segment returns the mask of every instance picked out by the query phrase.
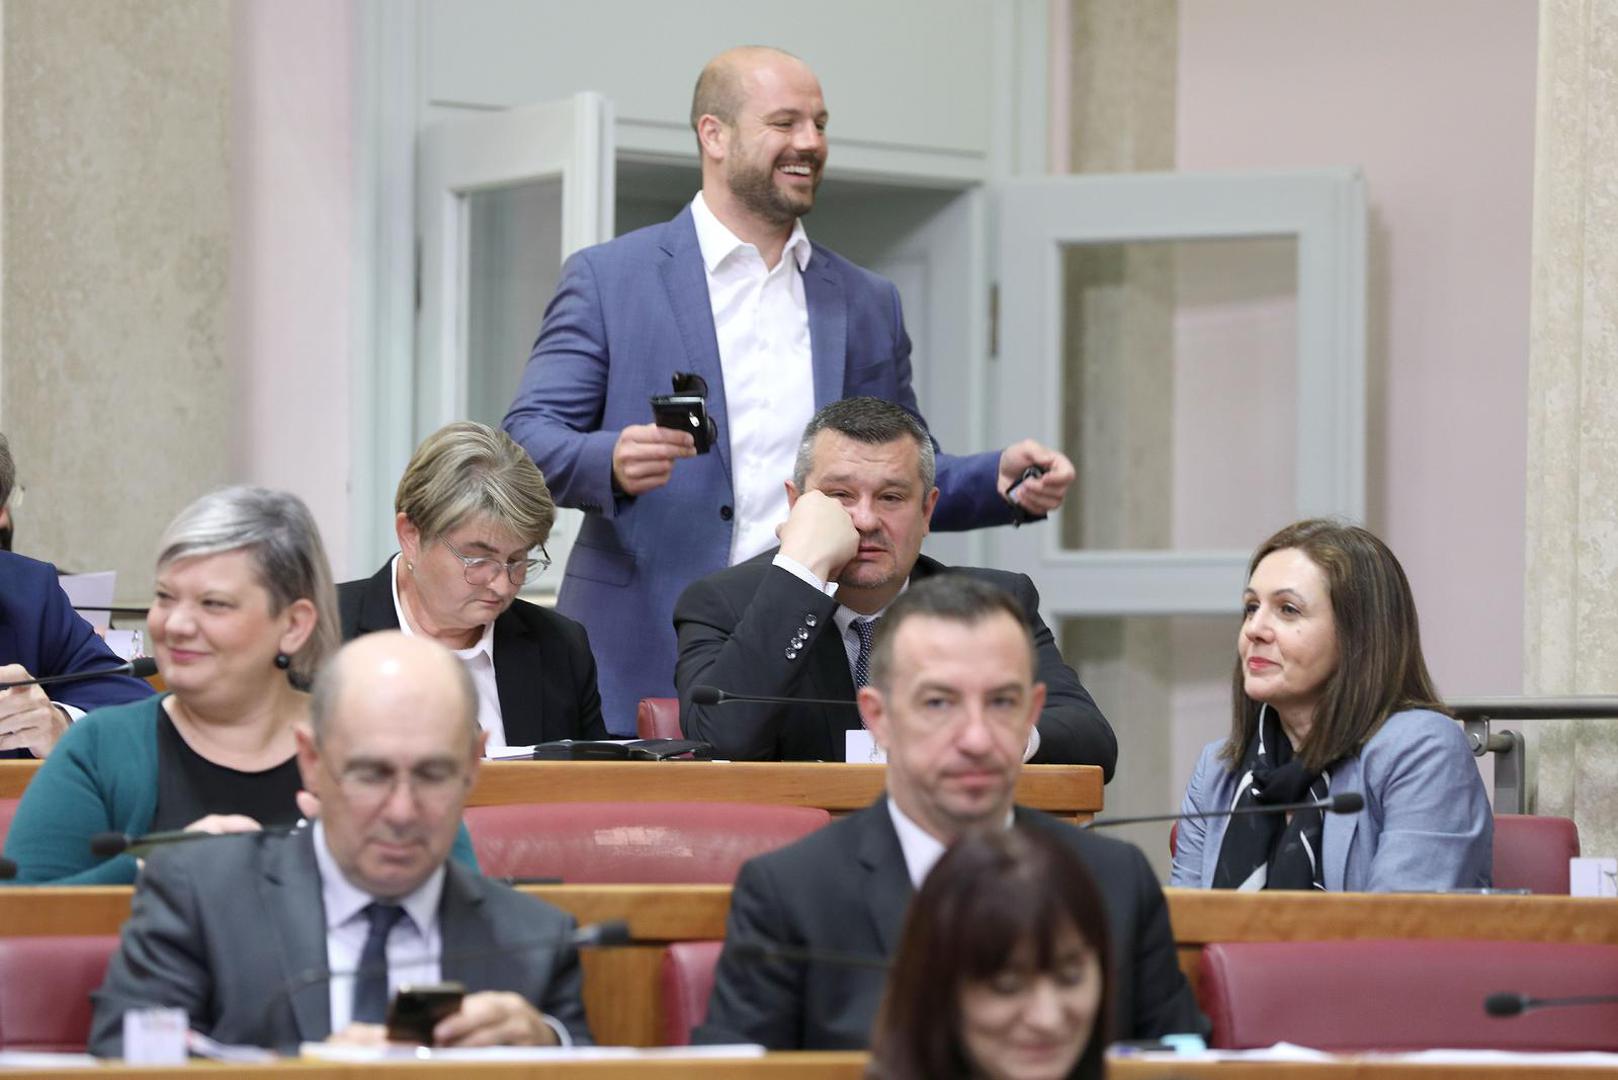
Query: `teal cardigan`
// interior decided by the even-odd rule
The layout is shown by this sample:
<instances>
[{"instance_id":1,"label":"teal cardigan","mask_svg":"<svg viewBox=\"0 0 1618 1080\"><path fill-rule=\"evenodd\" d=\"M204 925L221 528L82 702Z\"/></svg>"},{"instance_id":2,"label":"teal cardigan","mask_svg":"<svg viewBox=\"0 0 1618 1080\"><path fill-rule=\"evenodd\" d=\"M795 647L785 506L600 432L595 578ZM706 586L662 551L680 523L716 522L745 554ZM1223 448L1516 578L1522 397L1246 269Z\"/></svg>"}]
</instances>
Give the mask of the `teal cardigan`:
<instances>
[{"instance_id":1,"label":"teal cardigan","mask_svg":"<svg viewBox=\"0 0 1618 1080\"><path fill-rule=\"evenodd\" d=\"M158 787L158 710L166 694L96 710L72 724L26 788L5 840L5 856L19 864L14 884L111 885L134 883L138 860L127 854L104 860L90 853L89 838L100 832L116 832L137 836L149 831L155 813ZM451 857L473 870L478 869L469 834L462 824Z\"/></svg>"}]
</instances>

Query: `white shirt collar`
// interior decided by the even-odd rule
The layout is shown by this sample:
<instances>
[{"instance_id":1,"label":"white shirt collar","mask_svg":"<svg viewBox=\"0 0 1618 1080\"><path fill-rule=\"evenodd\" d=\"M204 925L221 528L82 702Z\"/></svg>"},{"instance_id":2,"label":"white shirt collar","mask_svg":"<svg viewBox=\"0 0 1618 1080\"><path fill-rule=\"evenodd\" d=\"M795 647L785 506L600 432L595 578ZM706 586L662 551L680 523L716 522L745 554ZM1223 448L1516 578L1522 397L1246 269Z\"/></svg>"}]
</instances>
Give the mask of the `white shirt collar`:
<instances>
[{"instance_id":1,"label":"white shirt collar","mask_svg":"<svg viewBox=\"0 0 1618 1080\"><path fill-rule=\"evenodd\" d=\"M707 273L712 274L736 250L746 248L757 252L755 246L740 239L712 213L700 190L690 204L699 246ZM790 255L800 272L806 268L811 256L811 248L801 219L795 219L792 231L783 249L783 255Z\"/></svg>"},{"instance_id":2,"label":"white shirt collar","mask_svg":"<svg viewBox=\"0 0 1618 1080\"><path fill-rule=\"evenodd\" d=\"M856 611L843 605L839 604L833 614L834 621L838 628L840 634L846 637L850 627L854 621L861 618L875 620L882 618L893 602L891 599L888 604L874 613L867 615ZM908 577L902 584L899 593L895 594L894 601L908 589L909 582Z\"/></svg>"},{"instance_id":3,"label":"white shirt collar","mask_svg":"<svg viewBox=\"0 0 1618 1080\"><path fill-rule=\"evenodd\" d=\"M926 877L946 851L947 846L932 835L902 811L890 792L887 798L887 805L906 863L907 872L913 887L919 891ZM1015 822L1015 810L1008 811L1004 827L1009 830Z\"/></svg>"},{"instance_id":4,"label":"white shirt collar","mask_svg":"<svg viewBox=\"0 0 1618 1080\"><path fill-rule=\"evenodd\" d=\"M337 863L327 844L322 823L317 820L314 825L313 847L320 874L327 934L356 917L370 904L380 900L351 883ZM416 928L424 934L436 922L446 871L441 863L426 880L413 891L400 898L383 901L401 906Z\"/></svg>"},{"instance_id":5,"label":"white shirt collar","mask_svg":"<svg viewBox=\"0 0 1618 1080\"><path fill-rule=\"evenodd\" d=\"M402 555L397 553L392 560L390 576L393 602L399 627L402 632L409 636L418 636L408 617L399 590L399 567ZM493 620L483 625L483 631L478 641L468 648L450 650L461 660L470 660L482 654L486 657L489 664L493 664Z\"/></svg>"}]
</instances>

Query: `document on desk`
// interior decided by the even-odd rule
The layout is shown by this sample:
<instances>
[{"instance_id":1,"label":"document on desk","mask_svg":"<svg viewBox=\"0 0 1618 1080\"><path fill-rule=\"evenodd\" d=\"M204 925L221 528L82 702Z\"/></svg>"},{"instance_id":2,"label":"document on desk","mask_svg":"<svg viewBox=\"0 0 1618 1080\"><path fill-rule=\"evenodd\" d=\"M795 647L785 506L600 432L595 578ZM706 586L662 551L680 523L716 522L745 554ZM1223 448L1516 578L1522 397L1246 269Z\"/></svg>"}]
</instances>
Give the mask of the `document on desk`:
<instances>
[{"instance_id":1,"label":"document on desk","mask_svg":"<svg viewBox=\"0 0 1618 1080\"><path fill-rule=\"evenodd\" d=\"M430 1048L392 1044L381 1048L321 1043L304 1043L299 1054L308 1058L346 1063L369 1063L394 1061L504 1062L573 1060L686 1059L729 1059L762 1057L767 1051L762 1045L746 1044L644 1048L612 1046L558 1047L528 1047Z\"/></svg>"},{"instance_id":2,"label":"document on desk","mask_svg":"<svg viewBox=\"0 0 1618 1080\"><path fill-rule=\"evenodd\" d=\"M1618 1066L1618 1054L1592 1051L1576 1052L1515 1052L1468 1049L1436 1049L1396 1053L1363 1053L1340 1055L1288 1043L1280 1043L1267 1048L1240 1050L1210 1050L1193 1053L1178 1053L1163 1051L1133 1051L1117 1047L1109 1053L1115 1058L1161 1062L1360 1062L1370 1064L1396 1064L1441 1065L1498 1068L1506 1076L1510 1068L1524 1066L1557 1066L1611 1068Z\"/></svg>"},{"instance_id":3,"label":"document on desk","mask_svg":"<svg viewBox=\"0 0 1618 1080\"><path fill-rule=\"evenodd\" d=\"M96 1067L100 1064L99 1060L88 1054L80 1053L56 1053L25 1051L0 1051L0 1069L25 1069L76 1068Z\"/></svg>"}]
</instances>

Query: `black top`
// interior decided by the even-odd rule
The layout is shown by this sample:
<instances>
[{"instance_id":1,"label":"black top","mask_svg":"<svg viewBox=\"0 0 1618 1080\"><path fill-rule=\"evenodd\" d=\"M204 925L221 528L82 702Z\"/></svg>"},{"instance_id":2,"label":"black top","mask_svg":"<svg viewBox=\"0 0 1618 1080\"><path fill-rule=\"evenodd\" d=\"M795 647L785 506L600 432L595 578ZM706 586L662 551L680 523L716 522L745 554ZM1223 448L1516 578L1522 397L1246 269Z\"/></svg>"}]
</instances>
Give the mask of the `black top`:
<instances>
[{"instance_id":1,"label":"black top","mask_svg":"<svg viewBox=\"0 0 1618 1080\"><path fill-rule=\"evenodd\" d=\"M201 756L182 738L166 710L158 706L158 798L150 831L178 830L209 814L245 814L265 826L292 824L300 817L294 796L302 786L296 755L265 771L247 772L219 765Z\"/></svg>"}]
</instances>

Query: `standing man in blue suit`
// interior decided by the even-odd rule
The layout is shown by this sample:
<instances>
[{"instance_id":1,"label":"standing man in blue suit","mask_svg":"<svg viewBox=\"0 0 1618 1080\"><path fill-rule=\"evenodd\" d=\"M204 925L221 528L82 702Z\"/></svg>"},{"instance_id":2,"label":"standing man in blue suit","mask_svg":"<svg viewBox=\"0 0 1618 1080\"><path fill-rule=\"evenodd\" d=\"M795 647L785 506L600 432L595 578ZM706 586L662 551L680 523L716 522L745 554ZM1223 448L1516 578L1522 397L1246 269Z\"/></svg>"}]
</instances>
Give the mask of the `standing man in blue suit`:
<instances>
[{"instance_id":1,"label":"standing man in blue suit","mask_svg":"<svg viewBox=\"0 0 1618 1080\"><path fill-rule=\"evenodd\" d=\"M724 52L705 67L696 85L691 116L701 156L702 190L676 218L573 255L552 300L504 427L532 454L560 503L588 512L566 569L558 610L585 624L598 655L603 713L611 731L630 733L638 698L672 695L676 648L671 619L675 600L689 583L772 547L788 508L780 478L791 473L798 434L818 406L856 394L881 398L918 412L910 375L910 346L895 285L810 242L799 219L811 209L827 155L827 114L818 80L803 61L774 49L747 47ZM938 459L939 500L932 527L956 530L1023 520L1055 510L1075 476L1068 458L1029 439L1001 451ZM651 425L649 397L667 393L677 373L700 375L719 434L711 451L698 457L691 435ZM1007 494L1030 465L1046 471Z\"/></svg>"}]
</instances>

